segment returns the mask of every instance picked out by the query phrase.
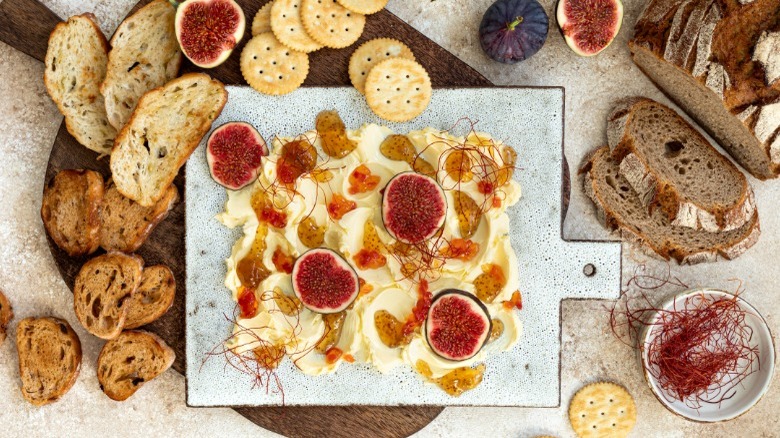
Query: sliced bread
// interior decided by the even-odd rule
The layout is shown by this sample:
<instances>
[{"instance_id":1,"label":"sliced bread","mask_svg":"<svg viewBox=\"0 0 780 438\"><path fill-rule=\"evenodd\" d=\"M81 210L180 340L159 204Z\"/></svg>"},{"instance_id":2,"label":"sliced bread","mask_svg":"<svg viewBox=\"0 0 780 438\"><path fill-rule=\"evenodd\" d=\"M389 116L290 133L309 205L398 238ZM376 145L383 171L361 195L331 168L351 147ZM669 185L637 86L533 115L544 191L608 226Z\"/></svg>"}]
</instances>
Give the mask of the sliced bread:
<instances>
[{"instance_id":1,"label":"sliced bread","mask_svg":"<svg viewBox=\"0 0 780 438\"><path fill-rule=\"evenodd\" d=\"M582 170L585 174L584 186L585 192L593 201L597 208L598 217L607 228L619 232L622 238L642 245L666 260L672 258L681 264L693 264L718 260L719 256L729 260L742 254L756 242L760 234L758 212L754 213L750 221L737 229L715 233L684 227L674 226L666 215L658 209L648 212L637 193L632 189L628 181L621 175L618 163L614 160L608 147L605 146L594 152Z\"/></svg>"},{"instance_id":2,"label":"sliced bread","mask_svg":"<svg viewBox=\"0 0 780 438\"><path fill-rule=\"evenodd\" d=\"M140 257L116 252L110 252L90 260L83 265L75 280L74 291L74 307L75 313L80 322L91 334L104 339L113 339L120 334L125 324L128 311L128 302L139 287L142 277L143 261Z\"/></svg>"},{"instance_id":3,"label":"sliced bread","mask_svg":"<svg viewBox=\"0 0 780 438\"><path fill-rule=\"evenodd\" d=\"M106 75L108 44L102 32L96 23L94 15L89 13L71 17L56 26L50 35L45 61L44 83L49 94L64 116L67 129L79 143L100 154L110 154L117 131L109 122L103 97L100 93L100 86Z\"/></svg>"},{"instance_id":4,"label":"sliced bread","mask_svg":"<svg viewBox=\"0 0 780 438\"><path fill-rule=\"evenodd\" d=\"M12 307L10 303L7 298L1 290L0 293L0 344L3 343L6 337L6 333L7 327L9 323L13 318L13 314Z\"/></svg>"},{"instance_id":5,"label":"sliced bread","mask_svg":"<svg viewBox=\"0 0 780 438\"><path fill-rule=\"evenodd\" d=\"M189 157L220 113L227 100L227 93L223 84L202 73L192 73L173 80L161 87L146 93L140 100L130 119L117 136L111 158L112 177L120 193L146 207L150 207L162 197L181 167Z\"/></svg>"},{"instance_id":6,"label":"sliced bread","mask_svg":"<svg viewBox=\"0 0 780 438\"><path fill-rule=\"evenodd\" d=\"M80 370L82 355L80 340L67 321L52 317L24 318L17 326L16 339L22 396L33 405L40 406L54 402L67 393L76 381Z\"/></svg>"},{"instance_id":7,"label":"sliced bread","mask_svg":"<svg viewBox=\"0 0 780 438\"><path fill-rule=\"evenodd\" d=\"M175 9L167 0L155 0L140 9L121 23L111 39L111 49L108 55L107 73L100 90L105 99L105 104L109 122L118 130L125 125L138 101L147 91L161 86L174 78L178 72L182 57L180 48L176 38L174 27Z\"/></svg>"},{"instance_id":8,"label":"sliced bread","mask_svg":"<svg viewBox=\"0 0 780 438\"><path fill-rule=\"evenodd\" d=\"M744 175L727 158L722 155L693 127L672 109L650 99L638 97L619 101L608 118L608 139L613 158L620 163L621 174L638 194L643 204L650 209L659 208L667 215L674 225L715 232L739 228L752 218L755 207L753 191Z\"/></svg>"},{"instance_id":9,"label":"sliced bread","mask_svg":"<svg viewBox=\"0 0 780 438\"><path fill-rule=\"evenodd\" d=\"M100 241L100 246L107 251L117 251L131 253L137 250L145 241L159 223L164 219L179 199L177 187L172 184L165 190L162 198L149 207L144 207L119 193L113 181L109 180L105 193L101 216Z\"/></svg>"},{"instance_id":10,"label":"sliced bread","mask_svg":"<svg viewBox=\"0 0 780 438\"><path fill-rule=\"evenodd\" d=\"M56 244L71 256L90 254L98 248L100 241L100 217L104 194L104 184L102 176L97 172L90 170L62 170L50 180L43 193L41 212L42 221L49 235Z\"/></svg>"},{"instance_id":11,"label":"sliced bread","mask_svg":"<svg viewBox=\"0 0 780 438\"><path fill-rule=\"evenodd\" d=\"M165 371L172 365L175 359L175 353L161 338L149 332L132 330L123 332L115 339L108 341L101 350L97 364L97 375L100 386L104 393L110 398L117 401L125 400L134 394L139 388Z\"/></svg>"},{"instance_id":12,"label":"sliced bread","mask_svg":"<svg viewBox=\"0 0 780 438\"><path fill-rule=\"evenodd\" d=\"M144 268L140 285L136 292L127 303L128 312L125 324L125 329L133 329L146 325L156 320L168 311L174 301L176 286L175 277L170 269L163 264Z\"/></svg>"}]
</instances>

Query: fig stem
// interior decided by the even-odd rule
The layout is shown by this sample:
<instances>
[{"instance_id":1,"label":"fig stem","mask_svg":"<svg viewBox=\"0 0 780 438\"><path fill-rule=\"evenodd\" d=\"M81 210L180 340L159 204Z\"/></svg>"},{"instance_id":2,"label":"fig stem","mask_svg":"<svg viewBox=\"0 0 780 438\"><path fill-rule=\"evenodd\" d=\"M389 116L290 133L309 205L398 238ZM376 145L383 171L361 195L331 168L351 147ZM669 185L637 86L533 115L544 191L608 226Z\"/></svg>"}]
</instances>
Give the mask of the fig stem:
<instances>
[{"instance_id":1,"label":"fig stem","mask_svg":"<svg viewBox=\"0 0 780 438\"><path fill-rule=\"evenodd\" d=\"M510 31L514 31L517 26L522 23L524 19L523 18L522 16L517 16L513 22L507 24L507 29Z\"/></svg>"},{"instance_id":2,"label":"fig stem","mask_svg":"<svg viewBox=\"0 0 780 438\"><path fill-rule=\"evenodd\" d=\"M182 3L175 1L177 0L168 0L171 5L175 8L179 8L177 7Z\"/></svg>"}]
</instances>

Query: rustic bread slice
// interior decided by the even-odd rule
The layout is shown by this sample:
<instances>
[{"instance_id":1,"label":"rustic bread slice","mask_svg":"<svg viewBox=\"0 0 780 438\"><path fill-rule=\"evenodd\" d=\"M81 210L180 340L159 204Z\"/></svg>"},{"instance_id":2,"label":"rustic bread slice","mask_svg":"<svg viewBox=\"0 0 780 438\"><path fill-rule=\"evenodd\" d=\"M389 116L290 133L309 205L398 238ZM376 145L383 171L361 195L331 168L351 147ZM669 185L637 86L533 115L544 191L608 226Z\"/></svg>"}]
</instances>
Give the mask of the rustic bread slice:
<instances>
[{"instance_id":1,"label":"rustic bread slice","mask_svg":"<svg viewBox=\"0 0 780 438\"><path fill-rule=\"evenodd\" d=\"M108 55L107 74L99 90L104 97L108 120L117 130L121 129L128 120L139 99L148 91L163 85L177 76L182 56L176 37L174 27L175 8L166 0L155 0L140 9L121 23L111 39L111 49Z\"/></svg>"},{"instance_id":2,"label":"rustic bread slice","mask_svg":"<svg viewBox=\"0 0 780 438\"><path fill-rule=\"evenodd\" d=\"M77 317L81 323L91 334L104 339L112 339L118 336L124 327L128 310L128 302L140 285L143 267L143 260L138 256L125 254L117 252L110 252L90 260L83 265L75 280L74 291L74 309Z\"/></svg>"},{"instance_id":3,"label":"rustic bread slice","mask_svg":"<svg viewBox=\"0 0 780 438\"><path fill-rule=\"evenodd\" d=\"M165 191L161 199L149 207L144 207L119 193L113 181L109 180L105 193L101 216L100 241L100 246L108 251L118 251L131 253L137 250L145 241L159 223L164 220L179 198L178 191L175 185L171 184Z\"/></svg>"},{"instance_id":4,"label":"rustic bread slice","mask_svg":"<svg viewBox=\"0 0 780 438\"><path fill-rule=\"evenodd\" d=\"M170 269L163 264L144 268L140 286L127 303L128 311L124 329L132 329L140 327L155 321L168 311L174 301L176 286L174 275Z\"/></svg>"},{"instance_id":5,"label":"rustic bread slice","mask_svg":"<svg viewBox=\"0 0 780 438\"><path fill-rule=\"evenodd\" d=\"M132 330L123 332L115 339L108 341L104 346L98 358L97 367L97 376L102 390L110 398L117 401L125 400L134 394L139 388L165 371L174 363L175 353L162 339L150 332Z\"/></svg>"},{"instance_id":6,"label":"rustic bread slice","mask_svg":"<svg viewBox=\"0 0 780 438\"><path fill-rule=\"evenodd\" d=\"M701 134L671 108L646 98L637 97L619 101L608 118L608 139L613 158L620 163L620 171L639 196L643 204L650 209L658 207L667 215L674 225L715 232L739 228L751 218L755 209L753 191L744 175L726 158L715 150Z\"/></svg>"},{"instance_id":7,"label":"rustic bread slice","mask_svg":"<svg viewBox=\"0 0 780 438\"><path fill-rule=\"evenodd\" d=\"M0 293L0 344L2 344L6 337L6 330L9 323L13 317L12 307L10 303L7 298L1 290Z\"/></svg>"},{"instance_id":8,"label":"rustic bread slice","mask_svg":"<svg viewBox=\"0 0 780 438\"><path fill-rule=\"evenodd\" d=\"M692 264L717 260L718 256L728 259L736 258L756 243L760 234L758 215L756 211L751 220L735 230L712 233L706 231L672 225L667 216L657 209L648 212L637 194L620 172L618 163L612 158L608 147L604 146L596 151L581 170L586 173L584 184L585 193L592 199L597 208L598 217L606 227L619 232L622 238L641 244L666 260L673 258L680 264Z\"/></svg>"},{"instance_id":9,"label":"rustic bread slice","mask_svg":"<svg viewBox=\"0 0 780 438\"><path fill-rule=\"evenodd\" d=\"M181 167L195 149L221 111L228 97L223 84L202 73L193 73L184 75L144 95L140 100L131 118L117 136L111 159L112 177L120 193L146 207L151 206L161 198Z\"/></svg>"},{"instance_id":10,"label":"rustic bread slice","mask_svg":"<svg viewBox=\"0 0 780 438\"><path fill-rule=\"evenodd\" d=\"M41 218L48 233L57 246L64 250L71 256L90 254L98 248L100 241L100 217L104 194L104 184L102 176L97 172L90 170L62 170L45 187L42 200Z\"/></svg>"},{"instance_id":11,"label":"rustic bread slice","mask_svg":"<svg viewBox=\"0 0 780 438\"><path fill-rule=\"evenodd\" d=\"M76 381L80 370L82 355L80 340L66 320L51 317L25 318L17 326L16 339L22 396L33 405L40 406L54 402L67 393Z\"/></svg>"},{"instance_id":12,"label":"rustic bread slice","mask_svg":"<svg viewBox=\"0 0 780 438\"><path fill-rule=\"evenodd\" d=\"M104 100L99 88L106 75L108 44L102 32L96 24L94 14L83 14L71 17L65 22L61 22L55 27L50 36L45 61L44 83L50 96L64 116L68 132L82 145L101 154L110 154L117 131L108 121Z\"/></svg>"}]
</instances>

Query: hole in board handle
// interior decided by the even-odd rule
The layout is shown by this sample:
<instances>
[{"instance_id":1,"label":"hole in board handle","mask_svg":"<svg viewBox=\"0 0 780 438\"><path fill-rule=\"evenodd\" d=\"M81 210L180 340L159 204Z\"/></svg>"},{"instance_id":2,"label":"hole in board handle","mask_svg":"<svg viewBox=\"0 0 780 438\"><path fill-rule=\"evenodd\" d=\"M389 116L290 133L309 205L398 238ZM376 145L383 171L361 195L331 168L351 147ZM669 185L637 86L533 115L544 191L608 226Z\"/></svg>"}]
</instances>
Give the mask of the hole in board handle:
<instances>
[{"instance_id":1,"label":"hole in board handle","mask_svg":"<svg viewBox=\"0 0 780 438\"><path fill-rule=\"evenodd\" d=\"M583 267L583 274L588 277L593 277L596 273L596 268L593 264L589 263Z\"/></svg>"}]
</instances>

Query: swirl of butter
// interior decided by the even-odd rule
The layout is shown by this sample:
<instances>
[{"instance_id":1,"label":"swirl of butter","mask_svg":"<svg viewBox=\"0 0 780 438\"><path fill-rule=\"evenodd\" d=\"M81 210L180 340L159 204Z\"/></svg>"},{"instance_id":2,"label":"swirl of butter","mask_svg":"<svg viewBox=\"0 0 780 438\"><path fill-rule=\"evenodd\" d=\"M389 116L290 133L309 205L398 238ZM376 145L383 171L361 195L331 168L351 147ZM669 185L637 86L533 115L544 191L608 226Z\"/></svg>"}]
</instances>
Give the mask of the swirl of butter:
<instances>
[{"instance_id":1,"label":"swirl of butter","mask_svg":"<svg viewBox=\"0 0 780 438\"><path fill-rule=\"evenodd\" d=\"M374 365L379 371L384 373L403 363L403 348L390 348L380 339L375 323L375 313L381 310L387 311L400 321L404 321L412 311L417 300L415 296L411 293L395 287L391 287L380 291L366 307L362 315L362 332L367 354L366 361Z\"/></svg>"}]
</instances>

